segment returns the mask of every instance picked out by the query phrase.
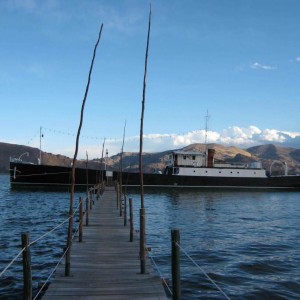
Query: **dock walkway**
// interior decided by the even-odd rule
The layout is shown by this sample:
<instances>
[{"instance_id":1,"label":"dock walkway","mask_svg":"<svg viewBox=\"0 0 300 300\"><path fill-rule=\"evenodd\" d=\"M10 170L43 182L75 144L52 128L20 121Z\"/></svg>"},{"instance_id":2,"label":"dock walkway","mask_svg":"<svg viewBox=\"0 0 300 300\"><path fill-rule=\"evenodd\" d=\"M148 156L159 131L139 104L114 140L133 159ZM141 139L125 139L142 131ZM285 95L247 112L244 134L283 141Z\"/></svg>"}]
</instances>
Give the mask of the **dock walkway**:
<instances>
[{"instance_id":1,"label":"dock walkway","mask_svg":"<svg viewBox=\"0 0 300 300\"><path fill-rule=\"evenodd\" d=\"M83 242L78 242L78 237L74 240L71 253L71 277L64 277L64 263L60 266L53 281L43 297L43 300L74 299L76 300L81 299L89 300L100 299L111 299L115 300L120 299L167 299L161 280L154 272L148 261L147 274L140 274L139 246L139 242L136 237L133 242L129 242L129 227L124 225L123 218L119 216L119 211L116 206L116 192L111 188L107 188L102 197L97 200L90 213L89 222L89 226L84 226L83 235Z\"/></svg>"}]
</instances>

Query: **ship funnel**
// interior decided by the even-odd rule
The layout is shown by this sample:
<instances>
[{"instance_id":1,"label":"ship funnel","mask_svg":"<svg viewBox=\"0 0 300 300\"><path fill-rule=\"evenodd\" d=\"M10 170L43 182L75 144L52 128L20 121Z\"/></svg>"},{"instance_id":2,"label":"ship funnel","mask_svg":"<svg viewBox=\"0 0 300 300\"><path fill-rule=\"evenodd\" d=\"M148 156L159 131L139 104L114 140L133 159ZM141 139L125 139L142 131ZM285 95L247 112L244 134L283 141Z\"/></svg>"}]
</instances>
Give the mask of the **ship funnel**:
<instances>
[{"instance_id":1,"label":"ship funnel","mask_svg":"<svg viewBox=\"0 0 300 300\"><path fill-rule=\"evenodd\" d=\"M211 168L214 167L214 158L215 150L213 149L208 149L207 165L207 167Z\"/></svg>"}]
</instances>

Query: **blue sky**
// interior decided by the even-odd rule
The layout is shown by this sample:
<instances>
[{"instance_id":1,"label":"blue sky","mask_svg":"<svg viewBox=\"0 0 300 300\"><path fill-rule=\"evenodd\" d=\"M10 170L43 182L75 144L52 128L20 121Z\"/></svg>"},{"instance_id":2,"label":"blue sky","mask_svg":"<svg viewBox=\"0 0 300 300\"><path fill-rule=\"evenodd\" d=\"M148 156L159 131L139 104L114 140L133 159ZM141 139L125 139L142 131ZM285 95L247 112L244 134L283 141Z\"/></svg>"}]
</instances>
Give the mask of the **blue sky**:
<instances>
[{"instance_id":1,"label":"blue sky","mask_svg":"<svg viewBox=\"0 0 300 300\"><path fill-rule=\"evenodd\" d=\"M239 146L243 148L264 143L277 143L300 148L300 17L300 0L184 0L152 0L152 21L148 67L144 129L144 151L153 152L184 147L191 143L203 143L205 139L205 116L208 111L208 142ZM114 1L91 0L87 1L29 0L0 0L0 96L1 102L0 125L0 141L38 147L40 125L43 132L42 147L44 151L73 156L82 100L84 95L93 49L102 22L104 27L95 62L84 118L80 142L80 157L84 157L87 150L90 157L100 157L104 136L110 156L120 151L122 144L123 127L126 120L126 132L125 151L138 151L145 51L149 8L149 1L142 0Z\"/></svg>"}]
</instances>

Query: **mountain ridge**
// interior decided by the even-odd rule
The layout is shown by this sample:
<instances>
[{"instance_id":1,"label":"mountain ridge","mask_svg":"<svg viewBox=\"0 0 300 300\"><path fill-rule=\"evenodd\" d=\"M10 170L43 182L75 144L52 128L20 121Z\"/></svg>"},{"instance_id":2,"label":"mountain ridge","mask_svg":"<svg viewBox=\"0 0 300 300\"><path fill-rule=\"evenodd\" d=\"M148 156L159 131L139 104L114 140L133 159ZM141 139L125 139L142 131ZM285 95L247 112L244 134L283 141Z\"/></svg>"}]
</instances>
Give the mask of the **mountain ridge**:
<instances>
[{"instance_id":1,"label":"mountain ridge","mask_svg":"<svg viewBox=\"0 0 300 300\"><path fill-rule=\"evenodd\" d=\"M254 161L261 161L264 168L268 171L273 162L272 173L282 174L284 171L284 162L288 164L289 174L296 174L300 173L300 149L289 147L278 146L273 144L254 146L246 149L242 149L234 146L226 146L219 144L205 144L195 143L176 150L202 152L209 148L215 149L215 162L240 163L250 163ZM0 142L0 173L9 173L9 163L10 157L15 158L19 158L32 163L37 163L40 156L40 149L22 145L20 145ZM143 153L143 172L154 172L164 170L170 153L175 150L168 150L166 151L151 153ZM42 152L42 162L47 165L64 166L71 166L72 159L64 155ZM129 171L138 172L139 168L139 152L124 152L122 156L122 170ZM110 157L106 160L107 168L115 170L120 170L120 161L121 155L119 153ZM93 159L88 161L88 168L98 169L101 167L99 159ZM78 160L76 166L86 168L86 160Z\"/></svg>"}]
</instances>

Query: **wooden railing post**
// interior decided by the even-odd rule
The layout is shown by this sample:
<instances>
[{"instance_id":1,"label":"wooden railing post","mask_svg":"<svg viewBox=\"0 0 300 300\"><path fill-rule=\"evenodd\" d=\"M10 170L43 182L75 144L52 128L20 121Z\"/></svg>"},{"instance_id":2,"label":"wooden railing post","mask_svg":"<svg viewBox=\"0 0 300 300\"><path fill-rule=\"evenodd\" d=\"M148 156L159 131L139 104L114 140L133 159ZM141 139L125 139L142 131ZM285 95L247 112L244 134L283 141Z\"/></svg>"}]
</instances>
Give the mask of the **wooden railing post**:
<instances>
[{"instance_id":1,"label":"wooden railing post","mask_svg":"<svg viewBox=\"0 0 300 300\"><path fill-rule=\"evenodd\" d=\"M26 300L31 300L32 298L32 279L31 264L31 260L29 242L29 236L27 233L23 233L22 236L22 249L26 248L25 249L22 254L23 256L23 299Z\"/></svg>"},{"instance_id":2,"label":"wooden railing post","mask_svg":"<svg viewBox=\"0 0 300 300\"><path fill-rule=\"evenodd\" d=\"M134 231L133 220L133 213L132 198L129 198L130 215L130 242L133 242L133 235Z\"/></svg>"},{"instance_id":3,"label":"wooden railing post","mask_svg":"<svg viewBox=\"0 0 300 300\"><path fill-rule=\"evenodd\" d=\"M93 199L94 194L93 196L93 191L92 191L89 193L90 197L90 210L92 210L93 201L94 197Z\"/></svg>"},{"instance_id":4,"label":"wooden railing post","mask_svg":"<svg viewBox=\"0 0 300 300\"><path fill-rule=\"evenodd\" d=\"M117 196L116 194L117 198L116 196L117 204L116 202L117 206L118 209L119 205L119 185L117 182L116 187L116 192Z\"/></svg>"},{"instance_id":5,"label":"wooden railing post","mask_svg":"<svg viewBox=\"0 0 300 300\"><path fill-rule=\"evenodd\" d=\"M124 194L124 226L128 225L127 224L127 198L125 192Z\"/></svg>"},{"instance_id":6,"label":"wooden railing post","mask_svg":"<svg viewBox=\"0 0 300 300\"><path fill-rule=\"evenodd\" d=\"M82 199L80 196L79 201L79 242L82 242L83 230L83 206Z\"/></svg>"},{"instance_id":7,"label":"wooden railing post","mask_svg":"<svg viewBox=\"0 0 300 300\"><path fill-rule=\"evenodd\" d=\"M122 189L123 189L121 184L120 183L119 190L119 202L120 200L119 204L119 208L120 216L122 216L122 203L123 205L122 201L122 197L123 199L122 194Z\"/></svg>"},{"instance_id":8,"label":"wooden railing post","mask_svg":"<svg viewBox=\"0 0 300 300\"><path fill-rule=\"evenodd\" d=\"M145 230L145 208L141 208L140 211L140 233L142 232L145 234L140 234L140 264L141 274L145 274L146 272L146 251L145 247L146 243Z\"/></svg>"},{"instance_id":9,"label":"wooden railing post","mask_svg":"<svg viewBox=\"0 0 300 300\"><path fill-rule=\"evenodd\" d=\"M86 209L85 213L86 219L86 226L90 225L89 224L89 197L87 197L86 200Z\"/></svg>"},{"instance_id":10,"label":"wooden railing post","mask_svg":"<svg viewBox=\"0 0 300 300\"><path fill-rule=\"evenodd\" d=\"M180 233L178 229L175 229L171 231L172 251L172 280L173 300L180 300L181 298L180 274L180 250L177 244L180 244Z\"/></svg>"}]
</instances>

